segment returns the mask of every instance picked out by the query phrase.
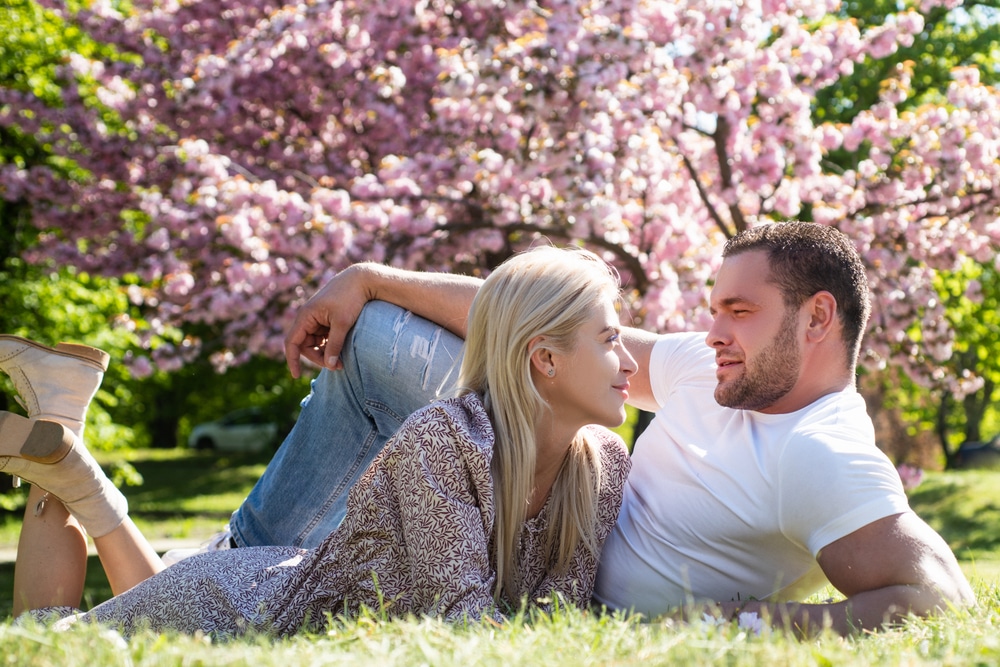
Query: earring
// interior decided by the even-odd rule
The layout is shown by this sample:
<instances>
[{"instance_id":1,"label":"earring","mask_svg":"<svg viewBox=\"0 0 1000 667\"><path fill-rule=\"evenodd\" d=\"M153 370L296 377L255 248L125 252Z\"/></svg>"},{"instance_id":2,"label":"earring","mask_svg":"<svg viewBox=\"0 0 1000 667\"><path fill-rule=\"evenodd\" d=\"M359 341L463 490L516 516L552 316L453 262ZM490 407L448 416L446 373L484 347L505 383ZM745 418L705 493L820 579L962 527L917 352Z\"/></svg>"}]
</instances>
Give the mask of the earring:
<instances>
[{"instance_id":1,"label":"earring","mask_svg":"<svg viewBox=\"0 0 1000 667\"><path fill-rule=\"evenodd\" d=\"M554 377L555 373L555 369L554 368L550 368L547 373L548 377Z\"/></svg>"}]
</instances>

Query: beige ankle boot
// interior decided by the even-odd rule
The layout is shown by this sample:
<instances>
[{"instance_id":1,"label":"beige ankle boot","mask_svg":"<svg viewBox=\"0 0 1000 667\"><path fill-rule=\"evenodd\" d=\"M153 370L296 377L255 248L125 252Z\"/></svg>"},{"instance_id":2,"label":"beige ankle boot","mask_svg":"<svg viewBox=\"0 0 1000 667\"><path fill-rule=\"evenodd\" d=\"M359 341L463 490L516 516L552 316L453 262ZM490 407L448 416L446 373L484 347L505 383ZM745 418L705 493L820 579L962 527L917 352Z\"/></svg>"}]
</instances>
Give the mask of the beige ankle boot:
<instances>
[{"instance_id":1,"label":"beige ankle boot","mask_svg":"<svg viewBox=\"0 0 1000 667\"><path fill-rule=\"evenodd\" d=\"M54 421L31 419L0 410L0 471L19 476L50 492L60 500L92 537L100 537L110 532L122 522L128 513L127 502L123 494L108 478L78 437L66 426Z\"/></svg>"},{"instance_id":2,"label":"beige ankle boot","mask_svg":"<svg viewBox=\"0 0 1000 667\"><path fill-rule=\"evenodd\" d=\"M123 495L106 476L83 444L84 425L89 404L101 383L110 358L106 352L89 346L61 342L53 348L16 336L0 334L0 369L10 377L30 420L12 414L0 424L0 470L32 482L60 499L92 536L99 537L113 530L127 516L127 503ZM62 439L46 423L68 432ZM50 447L49 460L34 455Z\"/></svg>"},{"instance_id":3,"label":"beige ankle boot","mask_svg":"<svg viewBox=\"0 0 1000 667\"><path fill-rule=\"evenodd\" d=\"M61 423L82 439L87 409L102 380L110 358L106 352L89 346L61 342L53 348L17 336L0 335L0 369L10 377L30 418L51 420Z\"/></svg>"}]
</instances>

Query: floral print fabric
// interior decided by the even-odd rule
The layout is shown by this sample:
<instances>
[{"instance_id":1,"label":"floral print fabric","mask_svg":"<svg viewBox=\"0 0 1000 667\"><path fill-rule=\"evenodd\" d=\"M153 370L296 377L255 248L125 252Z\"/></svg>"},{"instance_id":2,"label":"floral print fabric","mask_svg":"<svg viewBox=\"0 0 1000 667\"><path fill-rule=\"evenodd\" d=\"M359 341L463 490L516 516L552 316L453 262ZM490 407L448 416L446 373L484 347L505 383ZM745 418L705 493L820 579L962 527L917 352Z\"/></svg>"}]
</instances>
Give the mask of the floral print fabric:
<instances>
[{"instance_id":1,"label":"floral print fabric","mask_svg":"<svg viewBox=\"0 0 1000 667\"><path fill-rule=\"evenodd\" d=\"M323 624L327 614L354 614L364 607L398 615L409 613L439 615L447 619L477 618L487 615L503 620L492 599L495 576L489 557L494 516L494 494L490 468L494 440L491 425L479 398L471 394L434 403L409 417L351 491L344 523L313 551L287 547L257 547L205 553L183 561L73 620L86 619L119 625L126 634L143 627L236 636L250 630L286 635L310 624ZM549 522L548 502L538 515L524 524L521 537L519 572L521 590L528 593L529 603L557 592L572 604L588 605L596 576L597 560L581 543L565 572L550 572L546 566L545 537ZM597 534L602 545L614 524L621 504L622 489L631 463L621 439L604 429L591 429L600 444L602 465ZM504 600L515 608L520 600Z\"/></svg>"}]
</instances>

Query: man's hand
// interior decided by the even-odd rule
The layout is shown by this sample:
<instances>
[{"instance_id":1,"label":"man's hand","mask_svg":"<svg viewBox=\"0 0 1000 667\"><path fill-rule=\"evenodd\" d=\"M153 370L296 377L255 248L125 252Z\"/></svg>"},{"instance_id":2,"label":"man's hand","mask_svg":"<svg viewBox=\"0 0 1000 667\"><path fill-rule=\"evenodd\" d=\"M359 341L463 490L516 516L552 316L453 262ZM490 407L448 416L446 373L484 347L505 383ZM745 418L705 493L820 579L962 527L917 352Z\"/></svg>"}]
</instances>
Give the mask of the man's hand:
<instances>
[{"instance_id":1,"label":"man's hand","mask_svg":"<svg viewBox=\"0 0 1000 667\"><path fill-rule=\"evenodd\" d=\"M443 273L429 273L403 270L374 263L363 263L353 265L335 276L300 308L285 338L285 359L293 378L301 377L301 357L331 370L341 367L340 356L347 334L356 322L367 301L382 300L406 309L464 338L469 309L481 283L480 279Z\"/></svg>"},{"instance_id":2,"label":"man's hand","mask_svg":"<svg viewBox=\"0 0 1000 667\"><path fill-rule=\"evenodd\" d=\"M299 379L301 372L301 356L318 366L333 369L341 367L339 356L347 333L357 320L365 304L374 298L372 291L368 284L371 277L372 265L359 264L352 266L338 274L309 299L298 311L284 342L286 361L292 376Z\"/></svg>"}]
</instances>

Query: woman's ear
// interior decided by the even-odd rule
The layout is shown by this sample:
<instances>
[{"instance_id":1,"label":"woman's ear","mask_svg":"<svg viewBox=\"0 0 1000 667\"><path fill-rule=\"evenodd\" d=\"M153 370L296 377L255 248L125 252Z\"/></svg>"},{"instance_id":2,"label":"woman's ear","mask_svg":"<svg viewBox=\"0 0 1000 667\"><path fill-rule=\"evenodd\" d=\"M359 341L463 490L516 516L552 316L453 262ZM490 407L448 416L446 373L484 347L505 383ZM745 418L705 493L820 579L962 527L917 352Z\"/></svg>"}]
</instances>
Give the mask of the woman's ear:
<instances>
[{"instance_id":1,"label":"woman's ear","mask_svg":"<svg viewBox=\"0 0 1000 667\"><path fill-rule=\"evenodd\" d=\"M529 341L528 348L530 352L530 361L533 368L543 376L550 377L554 374L554 364L551 352L546 345L547 341L545 336L539 335Z\"/></svg>"}]
</instances>

